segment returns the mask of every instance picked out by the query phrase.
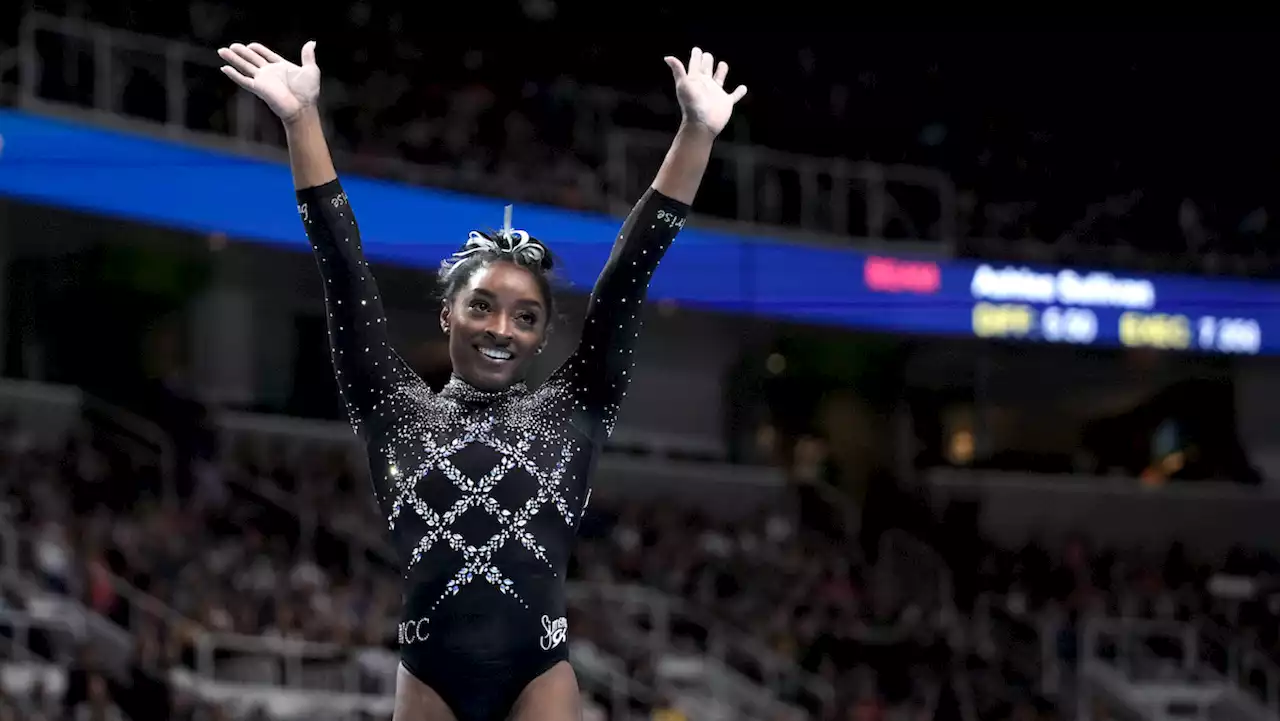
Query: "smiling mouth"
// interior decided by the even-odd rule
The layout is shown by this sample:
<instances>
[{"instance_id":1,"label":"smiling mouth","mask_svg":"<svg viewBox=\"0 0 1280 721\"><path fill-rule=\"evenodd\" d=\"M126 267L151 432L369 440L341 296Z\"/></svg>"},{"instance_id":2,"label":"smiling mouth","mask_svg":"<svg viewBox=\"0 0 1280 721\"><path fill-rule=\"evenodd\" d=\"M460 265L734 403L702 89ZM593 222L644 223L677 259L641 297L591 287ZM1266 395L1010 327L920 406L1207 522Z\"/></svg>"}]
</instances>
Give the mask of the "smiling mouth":
<instances>
[{"instance_id":1,"label":"smiling mouth","mask_svg":"<svg viewBox=\"0 0 1280 721\"><path fill-rule=\"evenodd\" d=\"M498 362L506 362L512 360L514 356L510 351L503 349L484 347L476 347L480 354L493 361Z\"/></svg>"}]
</instances>

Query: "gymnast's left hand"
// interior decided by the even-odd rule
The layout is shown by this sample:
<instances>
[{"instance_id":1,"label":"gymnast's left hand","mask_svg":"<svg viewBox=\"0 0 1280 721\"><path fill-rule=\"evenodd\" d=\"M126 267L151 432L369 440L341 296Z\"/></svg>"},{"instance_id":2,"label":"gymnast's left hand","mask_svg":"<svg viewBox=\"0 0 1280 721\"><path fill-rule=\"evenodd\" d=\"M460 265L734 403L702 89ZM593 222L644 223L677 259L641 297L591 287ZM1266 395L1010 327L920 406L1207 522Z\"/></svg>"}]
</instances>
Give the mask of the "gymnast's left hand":
<instances>
[{"instance_id":1,"label":"gymnast's left hand","mask_svg":"<svg viewBox=\"0 0 1280 721\"><path fill-rule=\"evenodd\" d=\"M731 116L734 105L746 95L747 87L740 85L731 93L725 91L724 86L728 71L728 64L722 61L717 65L712 54L695 47L691 53L687 70L678 58L669 56L664 59L674 75L677 96L685 125L707 130L714 136L723 130Z\"/></svg>"}]
</instances>

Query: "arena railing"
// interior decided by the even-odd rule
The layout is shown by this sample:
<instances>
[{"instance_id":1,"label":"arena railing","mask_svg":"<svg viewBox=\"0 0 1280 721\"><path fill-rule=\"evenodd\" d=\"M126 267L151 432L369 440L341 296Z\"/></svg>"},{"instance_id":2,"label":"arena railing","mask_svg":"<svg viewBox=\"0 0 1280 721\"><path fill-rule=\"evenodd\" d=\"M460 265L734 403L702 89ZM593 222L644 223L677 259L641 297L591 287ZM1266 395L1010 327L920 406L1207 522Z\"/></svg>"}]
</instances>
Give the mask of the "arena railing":
<instances>
[{"instance_id":1,"label":"arena railing","mask_svg":"<svg viewBox=\"0 0 1280 721\"><path fill-rule=\"evenodd\" d=\"M53 594L29 579L30 574L20 567L0 576L0 584L15 589L29 602L47 610L42 614L75 630L77 638L95 637L106 643L104 657L116 665L128 661L134 644L132 634L142 623L151 623L189 644L188 670L178 672L178 682L212 701L226 701L228 688L237 688L245 701L258 701L287 710L315 702L305 692L327 691L343 697L340 702L381 714L391 692L397 657L387 649L350 647L290 639L217 632L192 619L112 573L103 571L122 607L118 622L101 616L70 595ZM375 656L381 656L383 673L361 674L361 666L377 666ZM30 547L32 540L16 526L9 529L20 543ZM281 688L300 691L282 696L274 692ZM29 559L34 555L29 550L22 555ZM273 687L254 690L252 686Z\"/></svg>"},{"instance_id":2,"label":"arena railing","mask_svg":"<svg viewBox=\"0 0 1280 721\"><path fill-rule=\"evenodd\" d=\"M799 242L816 238L859 238L863 247L885 246L891 223L899 225L907 237L890 241L892 249L936 254L952 252L957 232L957 191L951 178L939 169L900 164L890 165L832 157L809 156L752 145L720 141L714 146L708 178L733 190L728 224L721 227L750 235L765 229L775 237L781 229L788 229ZM610 134L605 176L614 213L624 213L648 184L670 145L670 134L619 128Z\"/></svg>"},{"instance_id":3,"label":"arena railing","mask_svg":"<svg viewBox=\"0 0 1280 721\"><path fill-rule=\"evenodd\" d=\"M41 617L0 606L0 697L7 693L30 696L36 690L57 697L65 693L68 683L68 670L75 661L81 630L66 621Z\"/></svg>"},{"instance_id":4,"label":"arena railing","mask_svg":"<svg viewBox=\"0 0 1280 721\"><path fill-rule=\"evenodd\" d=\"M335 709L389 715L397 657L389 649L357 647L270 636L258 636L216 631L185 615L118 576L106 574L119 600L128 606L131 626L145 619L164 628L171 637L185 640L188 652L181 665L174 669L172 681L210 701L231 705L262 706L286 716Z\"/></svg>"},{"instance_id":5,"label":"arena railing","mask_svg":"<svg viewBox=\"0 0 1280 721\"><path fill-rule=\"evenodd\" d=\"M1189 625L1194 633L1195 650L1200 663L1222 678L1230 681L1243 691L1249 693L1266 707L1274 718L1280 718L1280 666L1260 648L1213 619L1202 618Z\"/></svg>"},{"instance_id":6,"label":"arena railing","mask_svg":"<svg viewBox=\"0 0 1280 721\"><path fill-rule=\"evenodd\" d=\"M86 630L83 624L70 619L22 611L0 606L0 641L5 642L24 661L45 664L66 665L74 659L79 640L85 636Z\"/></svg>"},{"instance_id":7,"label":"arena railing","mask_svg":"<svg viewBox=\"0 0 1280 721\"><path fill-rule=\"evenodd\" d=\"M1081 631L1079 661L1081 682L1078 687L1080 709L1092 709L1099 697L1109 698L1153 721L1164 721L1178 717L1209 718L1237 721L1274 721L1280 717L1274 668L1245 662L1253 659L1239 658L1225 676L1205 659L1204 630L1196 625L1177 621L1094 617L1085 620ZM1249 678L1240 674L1253 670L1259 677ZM1229 647L1239 649L1238 643L1228 643Z\"/></svg>"},{"instance_id":8,"label":"arena railing","mask_svg":"<svg viewBox=\"0 0 1280 721\"><path fill-rule=\"evenodd\" d=\"M25 13L19 28L19 107L44 114L89 116L99 123L158 133L207 146L283 161L282 134L264 106L247 92L205 92L206 88L229 88L213 49L38 12ZM845 245L857 237L860 245L880 245L891 224L904 229L906 238L891 242L901 252L951 253L957 230L956 188L946 174L935 169L799 155L749 145L719 142L709 173L731 188L732 202L709 197L699 225L734 232L767 232L805 242ZM669 144L670 136L620 127L613 122L614 109L624 104L647 108L670 104L670 98L632 98L612 89L574 85L575 138L599 135L601 183L560 185L553 181L513 184L499 178L446 166L420 166L392 158L353 156L335 148L338 165L401 181L555 205L571 190L579 207L623 213L650 181ZM165 90L163 119L128 116L122 99L125 80L136 68L148 69ZM194 129L189 117L188 102L199 91L201 101L229 119L221 132ZM90 62L90 77L51 78L51 68L59 67L45 51ZM326 110L332 112L357 94L326 77Z\"/></svg>"},{"instance_id":9,"label":"arena railing","mask_svg":"<svg viewBox=\"0 0 1280 721\"><path fill-rule=\"evenodd\" d=\"M108 670L119 672L131 646L131 640L128 634L110 620L88 608L71 596L52 592L45 585L35 580L34 575L21 566L15 570L9 570L0 575L0 587L8 590L18 596L31 613L31 617L57 623L73 632L76 639L87 644L97 652ZM29 541L19 533L19 542L25 544Z\"/></svg>"},{"instance_id":10,"label":"arena railing","mask_svg":"<svg viewBox=\"0 0 1280 721\"><path fill-rule=\"evenodd\" d=\"M756 696L757 710L777 710L776 699L804 697L823 703L833 700L834 690L828 681L799 667L794 661L777 653L758 640L748 629L734 628L722 620L709 618L707 613L687 602L651 588L641 586L583 581L570 583L570 600L575 603L608 602L612 611L621 619L640 615L632 621L647 631L642 643L653 649L667 651L671 650L674 624L692 622L704 628L707 634L704 670L708 672L713 687L740 697L763 691L768 691L768 697Z\"/></svg>"}]
</instances>

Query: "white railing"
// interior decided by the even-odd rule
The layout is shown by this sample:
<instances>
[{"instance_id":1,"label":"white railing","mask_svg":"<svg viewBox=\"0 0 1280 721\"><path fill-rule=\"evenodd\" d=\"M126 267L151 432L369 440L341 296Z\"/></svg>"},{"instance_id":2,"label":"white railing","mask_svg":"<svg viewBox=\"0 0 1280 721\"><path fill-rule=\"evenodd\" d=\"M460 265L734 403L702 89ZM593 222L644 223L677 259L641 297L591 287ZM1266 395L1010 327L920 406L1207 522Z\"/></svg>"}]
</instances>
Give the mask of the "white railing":
<instances>
[{"instance_id":1,"label":"white railing","mask_svg":"<svg viewBox=\"0 0 1280 721\"><path fill-rule=\"evenodd\" d=\"M35 112L90 114L100 123L155 131L187 141L283 160L280 132L266 110L249 93L206 90L229 88L213 49L38 12L28 12L19 26L19 106ZM900 228L904 239L893 243L901 251L950 252L956 233L956 194L953 182L939 170L900 165L887 165L799 155L746 145L718 144L711 172L733 189L734 202L704 204L711 214L730 219L727 229L748 230L761 225L800 241L847 244L852 236L876 245L891 229ZM610 121L616 108L625 103L658 116L673 116L670 97L632 98L611 89L574 85L571 89L575 144L598 148L607 193L599 193L600 183L510 182L449 166L419 166L395 159L348 155L335 148L340 165L411 183L555 204L570 190L579 204L598 210L625 210L649 183L669 143L670 135L622 129ZM126 77L139 67L151 71L165 91L161 118L128 116L122 100ZM196 91L207 105L201 116L226 116L225 128L195 128L187 106ZM327 78L326 110L331 112L357 94ZM90 58L91 76L78 77L80 56ZM92 88L86 98L55 97L51 85L66 95ZM61 60L44 55L45 49L66 55ZM56 43L39 44L43 36L56 36ZM51 77L60 60L64 77Z\"/></svg>"},{"instance_id":2,"label":"white railing","mask_svg":"<svg viewBox=\"0 0 1280 721\"><path fill-rule=\"evenodd\" d=\"M1204 630L1193 624L1174 621L1094 617L1085 621L1081 630L1079 704L1082 714L1090 714L1099 691L1153 721L1165 721L1172 718L1235 719L1242 721L1274 721L1280 718L1275 667L1268 661L1250 658L1229 638L1225 640L1229 655L1240 658L1235 662L1228 661L1226 675L1206 662L1203 644L1206 639ZM1260 675L1261 685L1254 683L1250 673Z\"/></svg>"},{"instance_id":3,"label":"white railing","mask_svg":"<svg viewBox=\"0 0 1280 721\"><path fill-rule=\"evenodd\" d=\"M1211 619L1201 619L1194 624L1195 647L1200 663L1245 692L1251 694L1276 718L1280 718L1280 666L1264 652Z\"/></svg>"},{"instance_id":4,"label":"white railing","mask_svg":"<svg viewBox=\"0 0 1280 721\"><path fill-rule=\"evenodd\" d=\"M344 709L384 715L394 691L395 669L399 659L389 650L275 637L216 632L113 574L108 574L114 591L133 613L160 623L178 638L190 638L193 654L191 668L177 670L173 681L204 698L221 703L250 702L274 708L286 717L308 713L308 709L325 708L334 704Z\"/></svg>"},{"instance_id":5,"label":"white railing","mask_svg":"<svg viewBox=\"0 0 1280 721\"><path fill-rule=\"evenodd\" d=\"M108 619L70 597L50 593L40 584L34 581L20 568L15 571L0 574L0 588L7 588L22 598L33 618L48 620L73 631L76 639L96 642L103 662L109 665L123 663L132 645L129 635ZM19 535L20 542L26 542L25 538Z\"/></svg>"},{"instance_id":6,"label":"white railing","mask_svg":"<svg viewBox=\"0 0 1280 721\"><path fill-rule=\"evenodd\" d=\"M388 649L357 647L265 636L207 632L197 635L195 672L198 677L216 682L247 683L293 689L325 690L344 694L381 696L392 694L398 657ZM367 664L360 664L361 657L371 659Z\"/></svg>"},{"instance_id":7,"label":"white railing","mask_svg":"<svg viewBox=\"0 0 1280 721\"><path fill-rule=\"evenodd\" d=\"M777 699L797 691L819 701L831 701L835 691L826 680L802 669L792 660L769 648L746 629L733 628L724 621L711 618L685 601L644 586L588 582L570 582L567 593L571 603L586 604L597 600L606 602L620 617L640 615L648 634L643 644L653 651L664 652L672 648L672 624L678 620L693 621L707 630L707 659L714 663L726 688L741 694L750 694L753 687L769 691L769 700L776 704Z\"/></svg>"},{"instance_id":8,"label":"white railing","mask_svg":"<svg viewBox=\"0 0 1280 721\"><path fill-rule=\"evenodd\" d=\"M893 241L896 249L905 250L916 240L918 250L931 253L950 252L957 233L957 194L953 181L939 169L903 165L890 165L828 157L808 156L751 145L719 142L714 148L708 179L732 187L734 199L716 213L741 225L732 229L751 234L756 227L798 229L813 238L862 238L878 244L894 227L901 230L902 239ZM619 128L610 135L606 173L610 198L617 212L623 212L647 186L671 143L669 134ZM928 206L923 212L915 206Z\"/></svg>"},{"instance_id":9,"label":"white railing","mask_svg":"<svg viewBox=\"0 0 1280 721\"><path fill-rule=\"evenodd\" d=\"M0 635L0 640L7 642L25 660L49 663L68 664L74 660L79 641L87 634L84 625L71 619L41 615L0 607L0 628L5 632ZM40 634L45 638L39 643L33 643L33 634ZM35 650L41 646L52 655L47 657Z\"/></svg>"},{"instance_id":10,"label":"white railing","mask_svg":"<svg viewBox=\"0 0 1280 721\"><path fill-rule=\"evenodd\" d=\"M633 707L637 702L643 706L656 707L662 700L661 695L651 686L631 676L621 661L604 652L591 642L578 640L571 642L571 657L582 688L602 698L609 721L629 721L636 717Z\"/></svg>"}]
</instances>

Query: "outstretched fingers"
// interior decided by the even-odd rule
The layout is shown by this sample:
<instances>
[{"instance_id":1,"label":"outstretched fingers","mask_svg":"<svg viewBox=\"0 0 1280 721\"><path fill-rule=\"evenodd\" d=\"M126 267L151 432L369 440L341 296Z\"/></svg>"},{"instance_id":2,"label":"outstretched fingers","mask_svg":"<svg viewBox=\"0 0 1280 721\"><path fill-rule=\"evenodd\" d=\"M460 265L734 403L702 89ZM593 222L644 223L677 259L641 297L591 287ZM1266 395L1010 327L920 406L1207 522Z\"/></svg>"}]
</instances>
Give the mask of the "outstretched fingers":
<instances>
[{"instance_id":1,"label":"outstretched fingers","mask_svg":"<svg viewBox=\"0 0 1280 721\"><path fill-rule=\"evenodd\" d=\"M219 48L218 53L219 57L226 61L231 69L233 69L239 74L247 78L253 78L256 74L258 66L254 64L242 54L235 49L245 47L234 43L230 48Z\"/></svg>"},{"instance_id":2,"label":"outstretched fingers","mask_svg":"<svg viewBox=\"0 0 1280 721\"><path fill-rule=\"evenodd\" d=\"M244 44L234 43L229 48L255 67L263 67L270 63L268 60L250 47Z\"/></svg>"},{"instance_id":3,"label":"outstretched fingers","mask_svg":"<svg viewBox=\"0 0 1280 721\"><path fill-rule=\"evenodd\" d=\"M315 50L316 46L316 41L312 40L305 43L301 52L301 58L303 66L316 66Z\"/></svg>"},{"instance_id":4,"label":"outstretched fingers","mask_svg":"<svg viewBox=\"0 0 1280 721\"><path fill-rule=\"evenodd\" d=\"M663 59L670 69L671 69L674 79L678 82L686 76L686 71L684 65L676 57L668 56Z\"/></svg>"},{"instance_id":5,"label":"outstretched fingers","mask_svg":"<svg viewBox=\"0 0 1280 721\"><path fill-rule=\"evenodd\" d=\"M717 67L713 79L721 87L723 87L729 68L726 62L720 61Z\"/></svg>"},{"instance_id":6,"label":"outstretched fingers","mask_svg":"<svg viewBox=\"0 0 1280 721\"><path fill-rule=\"evenodd\" d=\"M677 82L688 76L695 76L704 75L716 83L719 87L723 88L729 71L729 65L723 61L716 63L713 54L694 47L691 52L687 68L676 58L669 56L663 59L671 69ZM739 85L729 96L731 103L738 103L747 93L747 88L743 85Z\"/></svg>"},{"instance_id":7,"label":"outstretched fingers","mask_svg":"<svg viewBox=\"0 0 1280 721\"><path fill-rule=\"evenodd\" d=\"M255 42L248 45L248 49L255 53L269 63L279 62L284 61L284 58L270 49L260 43Z\"/></svg>"}]
</instances>

